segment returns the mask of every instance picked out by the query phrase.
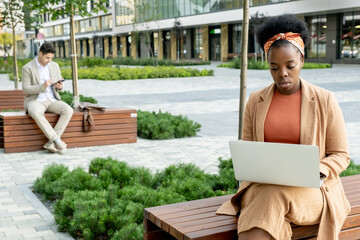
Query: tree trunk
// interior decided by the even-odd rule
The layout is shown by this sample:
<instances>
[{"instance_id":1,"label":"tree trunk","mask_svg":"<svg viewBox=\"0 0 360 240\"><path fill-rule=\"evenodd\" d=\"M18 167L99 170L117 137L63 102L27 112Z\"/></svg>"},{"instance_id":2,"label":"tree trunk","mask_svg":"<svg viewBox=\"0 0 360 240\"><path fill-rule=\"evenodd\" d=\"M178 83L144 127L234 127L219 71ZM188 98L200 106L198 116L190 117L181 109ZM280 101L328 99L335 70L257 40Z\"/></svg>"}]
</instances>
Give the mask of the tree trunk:
<instances>
[{"instance_id":1,"label":"tree trunk","mask_svg":"<svg viewBox=\"0 0 360 240\"><path fill-rule=\"evenodd\" d=\"M70 19L70 35L71 49L71 53L72 73L73 93L73 104L74 108L77 108L79 106L79 102L78 83L77 64L76 46L75 39L74 19L74 14L71 14ZM73 6L72 9L73 11Z\"/></svg>"},{"instance_id":2,"label":"tree trunk","mask_svg":"<svg viewBox=\"0 0 360 240\"><path fill-rule=\"evenodd\" d=\"M248 42L249 20L249 0L243 0L243 13L242 34L242 40L241 59L241 63L240 84L240 89L239 110L239 120L238 139L242 139L242 129L244 112L246 100L247 92L246 94L247 83L246 79L247 75L247 64L248 46Z\"/></svg>"},{"instance_id":3,"label":"tree trunk","mask_svg":"<svg viewBox=\"0 0 360 240\"><path fill-rule=\"evenodd\" d=\"M13 34L13 53L14 65L14 69L15 85L15 89L19 89L19 85L18 68L16 52L16 48L15 31L15 26L12 30Z\"/></svg>"}]
</instances>

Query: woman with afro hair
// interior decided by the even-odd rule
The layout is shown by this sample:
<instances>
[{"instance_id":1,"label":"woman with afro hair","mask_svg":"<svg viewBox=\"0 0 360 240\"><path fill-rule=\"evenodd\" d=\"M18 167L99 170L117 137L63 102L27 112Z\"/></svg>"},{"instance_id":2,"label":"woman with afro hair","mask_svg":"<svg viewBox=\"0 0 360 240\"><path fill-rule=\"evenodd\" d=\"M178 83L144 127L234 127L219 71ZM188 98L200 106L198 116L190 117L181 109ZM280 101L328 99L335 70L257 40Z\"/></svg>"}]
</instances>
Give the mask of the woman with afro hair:
<instances>
[{"instance_id":1,"label":"woman with afro hair","mask_svg":"<svg viewBox=\"0 0 360 240\"><path fill-rule=\"evenodd\" d=\"M337 239L342 226L350 210L350 205L345 196L339 175L349 165L350 159L348 152L347 140L342 112L332 92L326 90L311 84L301 78L300 74L304 61L304 48L309 39L309 34L306 23L291 15L268 18L259 28L257 32L258 41L265 51L273 81L272 85L251 94L247 102L244 114L242 134L242 140L312 145L319 146L320 168L319 178L325 179L322 186L318 188L295 187L247 182L243 181L238 191L231 200L225 203L218 209L217 213L235 215L239 213L238 224L239 240L248 239L271 239L284 240L291 239L292 234L291 223L299 225L308 225L319 224L318 239L323 240L330 240Z\"/></svg>"}]
</instances>

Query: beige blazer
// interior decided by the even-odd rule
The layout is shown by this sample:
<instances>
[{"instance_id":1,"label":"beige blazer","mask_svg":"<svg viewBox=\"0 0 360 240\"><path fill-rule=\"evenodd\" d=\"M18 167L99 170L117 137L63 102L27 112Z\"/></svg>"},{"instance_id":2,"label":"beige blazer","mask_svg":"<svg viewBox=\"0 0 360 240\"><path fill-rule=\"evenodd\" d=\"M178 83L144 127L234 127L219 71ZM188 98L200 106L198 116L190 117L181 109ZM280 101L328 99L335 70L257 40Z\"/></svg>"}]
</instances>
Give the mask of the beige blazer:
<instances>
[{"instance_id":1,"label":"beige blazer","mask_svg":"<svg viewBox=\"0 0 360 240\"><path fill-rule=\"evenodd\" d=\"M318 235L318 239L330 240L337 239L342 226L350 210L350 205L345 196L339 175L349 165L350 159L348 152L347 140L344 121L342 113L333 93L309 83L301 79L302 98L301 103L301 115L300 144L315 145L319 146L320 160L320 171L327 176L321 188L322 193L324 197L324 206L321 218ZM275 87L274 83L267 87L251 94L248 101L245 109L242 133L243 140L254 141L264 141L264 123L274 92ZM240 211L239 200L244 190L252 184L252 182L242 182L238 191L231 200L223 204L217 211L218 214L236 215Z\"/></svg>"},{"instance_id":2,"label":"beige blazer","mask_svg":"<svg viewBox=\"0 0 360 240\"><path fill-rule=\"evenodd\" d=\"M45 92L44 86L40 82L39 72L36 63L35 57L32 61L23 66L22 71L22 88L25 95L24 100L24 107L27 112L27 104L31 101L37 99L39 93ZM57 81L62 79L61 72L59 66L56 62L50 61L49 66L50 77L53 81ZM54 86L52 88L56 99L61 100L59 93L57 93L61 90L57 90Z\"/></svg>"}]
</instances>

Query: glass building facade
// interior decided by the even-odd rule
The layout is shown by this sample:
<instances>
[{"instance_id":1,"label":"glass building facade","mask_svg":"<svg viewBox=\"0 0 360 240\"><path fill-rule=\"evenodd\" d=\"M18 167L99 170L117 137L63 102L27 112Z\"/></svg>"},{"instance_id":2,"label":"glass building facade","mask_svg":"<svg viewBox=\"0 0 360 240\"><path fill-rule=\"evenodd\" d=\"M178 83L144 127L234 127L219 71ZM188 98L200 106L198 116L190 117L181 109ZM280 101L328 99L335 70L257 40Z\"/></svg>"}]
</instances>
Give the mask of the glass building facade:
<instances>
[{"instance_id":1,"label":"glass building facade","mask_svg":"<svg viewBox=\"0 0 360 240\"><path fill-rule=\"evenodd\" d=\"M201 59L207 61L227 61L241 53L242 22L240 18L224 20L217 22L212 21L205 23L214 16L227 16L227 10L230 16L234 16L239 12L230 10L242 9L242 0L115 0L109 4L109 12L85 19L80 19L75 22L75 32L80 40L81 56L92 56L91 52L100 57L123 56L130 56L134 58L154 56L167 59ZM346 62L360 60L360 5L355 5L355 11L349 8L337 11L313 11L309 8L307 12L296 15L300 18L305 20L310 31L310 40L305 50L305 57L315 62ZM280 7L287 6L291 10L295 5L302 6L302 0L250 0L250 7L258 7L260 15L256 15L256 19L268 15L266 11ZM62 21L60 25L48 26L40 30L45 36L54 39L64 36L68 36L70 32L69 24ZM264 57L261 47L256 43L255 28L250 29L248 51L250 57ZM49 21L49 14L44 14L43 18L45 22ZM188 19L194 19L194 23L189 23ZM195 16L190 18L181 19L188 16Z\"/></svg>"}]
</instances>

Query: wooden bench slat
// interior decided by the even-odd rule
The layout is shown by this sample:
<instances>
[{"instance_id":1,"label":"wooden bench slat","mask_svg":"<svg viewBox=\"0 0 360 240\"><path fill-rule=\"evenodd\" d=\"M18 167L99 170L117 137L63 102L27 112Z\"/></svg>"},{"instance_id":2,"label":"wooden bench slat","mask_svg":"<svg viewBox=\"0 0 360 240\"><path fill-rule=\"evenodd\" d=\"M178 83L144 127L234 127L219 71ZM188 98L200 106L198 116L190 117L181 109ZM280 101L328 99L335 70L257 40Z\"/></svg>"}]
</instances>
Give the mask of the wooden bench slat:
<instances>
[{"instance_id":1,"label":"wooden bench slat","mask_svg":"<svg viewBox=\"0 0 360 240\"><path fill-rule=\"evenodd\" d=\"M110 114L109 116L96 114L97 115L93 114L93 117L96 124L97 121L106 120L123 119L127 119L131 118L130 114L128 113L124 113L126 114ZM10 125L17 125L32 124L36 124L34 120L29 117L22 117L24 118L19 118L9 119L5 122L5 126ZM49 115L51 116L46 116L46 118L49 122L50 123L55 123L59 120L59 116ZM71 121L83 121L83 112L80 116L80 114L74 114L72 118L71 117Z\"/></svg>"},{"instance_id":2,"label":"wooden bench slat","mask_svg":"<svg viewBox=\"0 0 360 240\"><path fill-rule=\"evenodd\" d=\"M217 217L217 216L214 210L210 212L205 212L194 215L190 215L177 218L165 219L167 220L161 219L162 220L158 221L158 225L162 227L161 228L168 232L170 232L171 226L173 226L177 224L184 223L190 221L195 221L205 219L209 220ZM234 220L234 216L229 218L233 218Z\"/></svg>"},{"instance_id":3,"label":"wooden bench slat","mask_svg":"<svg viewBox=\"0 0 360 240\"><path fill-rule=\"evenodd\" d=\"M68 132L70 131L68 131L62 135L62 139L68 138L81 137L97 136L110 135L120 134L131 133L135 133L136 129L132 128L121 128L119 129L98 130L94 130L90 132L83 132L81 128L80 131ZM11 137L9 136L5 138L4 142L6 143L24 141L22 142L47 139L42 133L40 129L39 129L35 135L12 136Z\"/></svg>"},{"instance_id":4,"label":"wooden bench slat","mask_svg":"<svg viewBox=\"0 0 360 240\"><path fill-rule=\"evenodd\" d=\"M340 240L351 240L360 239L360 227L355 227L357 228L348 229L340 232L339 237Z\"/></svg>"},{"instance_id":5,"label":"wooden bench slat","mask_svg":"<svg viewBox=\"0 0 360 240\"><path fill-rule=\"evenodd\" d=\"M69 138L62 138L63 141L68 145L71 143L75 143L85 141L85 142L98 141L110 139L116 140L117 139L122 139L133 138L137 136L137 134L135 133L127 133L125 134L106 135L104 136L87 136L85 135L81 137ZM5 142L4 145L5 148L13 148L31 146L35 146L39 145L39 142L35 141L23 141L19 142L11 142L9 143ZM42 142L44 143L41 145L44 145L48 140L44 137Z\"/></svg>"},{"instance_id":6,"label":"wooden bench slat","mask_svg":"<svg viewBox=\"0 0 360 240\"><path fill-rule=\"evenodd\" d=\"M236 240L237 238L237 233L236 228L237 230L237 224L230 224L232 225L227 225L220 227L202 230L185 234L183 239L186 240L210 240L227 239Z\"/></svg>"},{"instance_id":7,"label":"wooden bench slat","mask_svg":"<svg viewBox=\"0 0 360 240\"><path fill-rule=\"evenodd\" d=\"M95 124L96 126L101 125L105 125L123 123L132 123L137 122L137 119L135 118L124 118L122 119L103 119L96 121L95 119ZM32 129L37 128L37 126L35 122L31 124L19 125L19 127L16 125L10 125L10 126L5 123L4 125L4 129L5 131L18 130L23 129L21 130L28 129ZM68 125L68 127L77 126L82 126L83 123L82 120L80 121L71 121ZM55 122L52 122L51 125L54 126L55 126Z\"/></svg>"},{"instance_id":8,"label":"wooden bench slat","mask_svg":"<svg viewBox=\"0 0 360 240\"><path fill-rule=\"evenodd\" d=\"M206 199L202 199L184 202L167 205L154 207L146 208L144 214L150 213L155 214L168 213L170 214L175 212L179 212L183 211L187 209L202 208L205 206L211 206L220 205L231 198L233 196L231 195L224 195L226 196L222 196Z\"/></svg>"},{"instance_id":9,"label":"wooden bench slat","mask_svg":"<svg viewBox=\"0 0 360 240\"><path fill-rule=\"evenodd\" d=\"M117 130L129 128L135 128L137 127L137 123L124 123L126 124L110 125L96 125L96 126L94 131L98 131L102 130L106 131L107 130ZM8 131L4 133L5 138L6 137L13 136L24 136L31 135L42 134L41 130L39 128L37 129L29 128L29 130L25 131L22 129L18 131L14 131L10 132ZM83 130L82 126L68 126L65 133L63 134L74 132L82 132ZM1 135L1 126L0 128L0 137Z\"/></svg>"},{"instance_id":10,"label":"wooden bench slat","mask_svg":"<svg viewBox=\"0 0 360 240\"><path fill-rule=\"evenodd\" d=\"M190 226L186 228L180 228L179 227L180 231L177 231L178 226L175 225L175 226L170 229L170 234L174 236L179 239L181 239L183 235L192 234L190 233L211 229L215 227L217 228L220 227L236 224L234 225L237 225L236 219L232 218L234 219L229 219L221 221L216 222L212 222L204 224Z\"/></svg>"},{"instance_id":11,"label":"wooden bench slat","mask_svg":"<svg viewBox=\"0 0 360 240\"><path fill-rule=\"evenodd\" d=\"M144 209L144 217L166 232L170 233L178 239L237 239L237 218L234 216L216 215L216 205L220 206L222 203L231 198L232 195L228 195L226 199L219 201L220 197L199 200L150 208ZM341 178L345 192L349 200L351 207L351 211L344 223L340 236L340 240L347 239L360 239L360 200L359 185L360 175ZM304 226L296 226L292 224L293 231L293 235L292 239L310 239L316 236L318 229L318 225ZM209 212L204 209L215 209ZM192 213L192 207L194 210Z\"/></svg>"},{"instance_id":12,"label":"wooden bench slat","mask_svg":"<svg viewBox=\"0 0 360 240\"><path fill-rule=\"evenodd\" d=\"M24 108L24 98L25 94L21 91L23 90L0 90L0 113L5 109L18 109L23 110Z\"/></svg>"}]
</instances>

